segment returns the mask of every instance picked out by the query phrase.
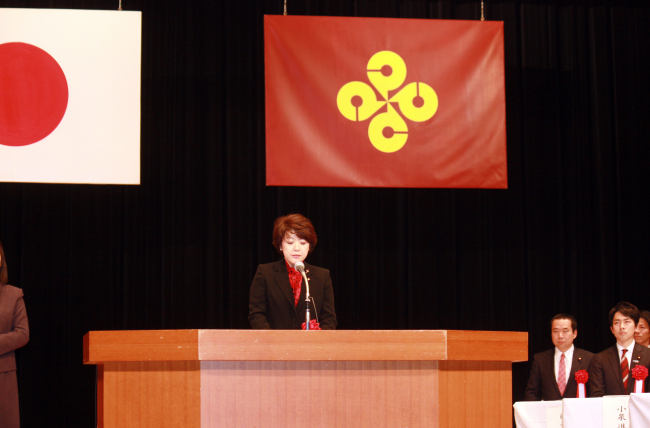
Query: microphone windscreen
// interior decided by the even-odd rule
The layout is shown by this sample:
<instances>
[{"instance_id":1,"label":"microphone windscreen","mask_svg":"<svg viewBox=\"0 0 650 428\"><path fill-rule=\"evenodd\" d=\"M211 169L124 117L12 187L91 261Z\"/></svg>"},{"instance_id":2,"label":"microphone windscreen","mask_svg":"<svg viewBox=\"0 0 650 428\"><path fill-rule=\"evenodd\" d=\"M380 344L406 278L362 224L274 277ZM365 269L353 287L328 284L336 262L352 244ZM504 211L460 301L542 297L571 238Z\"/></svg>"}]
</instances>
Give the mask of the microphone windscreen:
<instances>
[{"instance_id":1,"label":"microphone windscreen","mask_svg":"<svg viewBox=\"0 0 650 428\"><path fill-rule=\"evenodd\" d=\"M304 273L304 263L300 262L297 262L294 266L295 269L302 273Z\"/></svg>"}]
</instances>

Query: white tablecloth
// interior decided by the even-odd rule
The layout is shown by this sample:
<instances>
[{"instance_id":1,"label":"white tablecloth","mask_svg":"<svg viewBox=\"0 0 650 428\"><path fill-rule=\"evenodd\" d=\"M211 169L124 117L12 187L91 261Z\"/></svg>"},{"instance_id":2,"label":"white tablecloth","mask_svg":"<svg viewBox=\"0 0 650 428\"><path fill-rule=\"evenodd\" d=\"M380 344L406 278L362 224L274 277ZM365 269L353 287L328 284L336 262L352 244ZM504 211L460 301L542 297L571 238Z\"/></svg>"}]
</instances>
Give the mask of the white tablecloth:
<instances>
[{"instance_id":1,"label":"white tablecloth","mask_svg":"<svg viewBox=\"0 0 650 428\"><path fill-rule=\"evenodd\" d=\"M547 428L546 413L547 407L562 407L562 401L558 400L559 401L533 401L517 402L513 405L515 413L515 420L517 428Z\"/></svg>"},{"instance_id":2,"label":"white tablecloth","mask_svg":"<svg viewBox=\"0 0 650 428\"><path fill-rule=\"evenodd\" d=\"M631 393L629 402L630 418L630 428L646 428L650 427L650 393L645 393L641 394Z\"/></svg>"},{"instance_id":3,"label":"white tablecloth","mask_svg":"<svg viewBox=\"0 0 650 428\"><path fill-rule=\"evenodd\" d=\"M559 401L519 402L514 404L515 421L517 428L547 428L547 407L562 407L563 428L603 428L603 408L604 400L608 400L608 408L612 406L611 399L629 399L627 405L629 409L629 424L626 424L626 428L650 428L650 393L638 394L633 393L629 396L618 396L580 399L576 398L569 398Z\"/></svg>"},{"instance_id":4,"label":"white tablecloth","mask_svg":"<svg viewBox=\"0 0 650 428\"><path fill-rule=\"evenodd\" d=\"M603 421L603 398L566 398L562 400L563 404L563 428L598 428L602 427Z\"/></svg>"}]
</instances>

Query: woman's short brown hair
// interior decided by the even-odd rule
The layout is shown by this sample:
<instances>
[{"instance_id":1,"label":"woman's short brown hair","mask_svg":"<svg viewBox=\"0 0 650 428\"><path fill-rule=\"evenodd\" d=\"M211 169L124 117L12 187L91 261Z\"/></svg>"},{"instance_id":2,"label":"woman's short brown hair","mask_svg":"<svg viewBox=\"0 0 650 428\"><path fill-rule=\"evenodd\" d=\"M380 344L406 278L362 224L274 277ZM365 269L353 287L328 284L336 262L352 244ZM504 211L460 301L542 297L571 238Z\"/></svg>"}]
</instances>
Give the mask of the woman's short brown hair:
<instances>
[{"instance_id":1,"label":"woman's short brown hair","mask_svg":"<svg viewBox=\"0 0 650 428\"><path fill-rule=\"evenodd\" d=\"M3 285L7 283L8 279L8 273L5 255L3 249L2 243L0 241L0 285Z\"/></svg>"},{"instance_id":2,"label":"woman's short brown hair","mask_svg":"<svg viewBox=\"0 0 650 428\"><path fill-rule=\"evenodd\" d=\"M277 218L274 223L273 238L273 244L276 250L281 251L281 244L286 235L293 232L298 238L306 240L310 244L309 249L309 253L311 253L315 247L317 242L317 236L313 226L309 219L300 214L291 214Z\"/></svg>"}]
</instances>

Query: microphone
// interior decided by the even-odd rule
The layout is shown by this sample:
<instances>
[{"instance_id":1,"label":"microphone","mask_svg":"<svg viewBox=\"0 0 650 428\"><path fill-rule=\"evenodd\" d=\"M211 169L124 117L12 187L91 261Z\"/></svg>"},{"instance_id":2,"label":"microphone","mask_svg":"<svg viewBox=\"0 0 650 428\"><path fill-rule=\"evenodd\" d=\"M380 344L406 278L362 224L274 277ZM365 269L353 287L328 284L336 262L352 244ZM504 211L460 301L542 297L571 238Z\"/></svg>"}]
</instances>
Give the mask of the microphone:
<instances>
[{"instance_id":1,"label":"microphone","mask_svg":"<svg viewBox=\"0 0 650 428\"><path fill-rule=\"evenodd\" d=\"M305 272L304 263L302 262L297 262L294 267L294 268L302 274L306 273Z\"/></svg>"},{"instance_id":2,"label":"microphone","mask_svg":"<svg viewBox=\"0 0 650 428\"><path fill-rule=\"evenodd\" d=\"M309 285L305 270L304 263L298 261L293 267L299 272L300 272L304 281L306 293L306 311L305 316L306 320L306 330L309 330L310 318L310 313L309 304L310 300Z\"/></svg>"},{"instance_id":3,"label":"microphone","mask_svg":"<svg viewBox=\"0 0 650 428\"><path fill-rule=\"evenodd\" d=\"M302 274L303 279L306 286L306 296L308 300L310 296L309 290L309 286L308 279L306 275L304 263L302 262L297 262L294 266L295 269Z\"/></svg>"}]
</instances>

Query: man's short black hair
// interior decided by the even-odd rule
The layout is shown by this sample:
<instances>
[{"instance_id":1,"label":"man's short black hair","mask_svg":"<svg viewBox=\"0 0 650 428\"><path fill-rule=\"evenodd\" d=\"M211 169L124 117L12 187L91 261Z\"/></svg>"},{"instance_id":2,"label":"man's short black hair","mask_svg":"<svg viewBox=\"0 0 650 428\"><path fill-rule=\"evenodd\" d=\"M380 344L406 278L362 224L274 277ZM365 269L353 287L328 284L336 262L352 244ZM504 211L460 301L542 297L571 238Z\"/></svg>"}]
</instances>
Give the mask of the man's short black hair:
<instances>
[{"instance_id":1,"label":"man's short black hair","mask_svg":"<svg viewBox=\"0 0 650 428\"><path fill-rule=\"evenodd\" d=\"M650 312L646 310L641 310L640 313L640 319L643 318L650 327Z\"/></svg>"},{"instance_id":2,"label":"man's short black hair","mask_svg":"<svg viewBox=\"0 0 650 428\"><path fill-rule=\"evenodd\" d=\"M634 305L630 303L626 302L619 302L615 307L610 310L609 315L609 319L610 327L613 326L613 320L615 313L619 312L623 315L632 319L636 325L639 321L640 315L639 309Z\"/></svg>"},{"instance_id":3,"label":"man's short black hair","mask_svg":"<svg viewBox=\"0 0 650 428\"><path fill-rule=\"evenodd\" d=\"M571 321L572 332L573 330L574 332L577 328L577 322L574 316L564 313L560 313L556 315L551 319L551 328L552 330L553 323L555 320L562 319L567 319Z\"/></svg>"}]
</instances>

